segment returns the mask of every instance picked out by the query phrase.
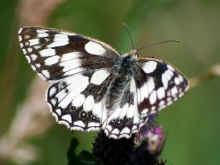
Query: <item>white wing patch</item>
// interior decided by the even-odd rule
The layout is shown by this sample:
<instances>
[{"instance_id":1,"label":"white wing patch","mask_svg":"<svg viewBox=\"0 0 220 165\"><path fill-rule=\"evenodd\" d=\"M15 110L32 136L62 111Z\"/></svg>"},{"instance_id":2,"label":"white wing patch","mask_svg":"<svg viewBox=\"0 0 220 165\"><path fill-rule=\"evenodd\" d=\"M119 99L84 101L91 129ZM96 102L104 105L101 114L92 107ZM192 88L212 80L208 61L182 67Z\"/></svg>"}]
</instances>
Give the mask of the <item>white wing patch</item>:
<instances>
[{"instance_id":1,"label":"white wing patch","mask_svg":"<svg viewBox=\"0 0 220 165\"><path fill-rule=\"evenodd\" d=\"M107 70L103 69L102 69L98 71L97 71L94 73L93 74L91 78L91 83L98 85L100 85L110 74Z\"/></svg>"},{"instance_id":2,"label":"white wing patch","mask_svg":"<svg viewBox=\"0 0 220 165\"><path fill-rule=\"evenodd\" d=\"M55 49L47 48L49 49L44 49L40 51L39 52L42 57L46 57L53 56L56 54Z\"/></svg>"},{"instance_id":3,"label":"white wing patch","mask_svg":"<svg viewBox=\"0 0 220 165\"><path fill-rule=\"evenodd\" d=\"M53 65L58 63L60 59L60 56L54 56L47 58L45 61L45 65L49 65L47 66Z\"/></svg>"},{"instance_id":4,"label":"white wing patch","mask_svg":"<svg viewBox=\"0 0 220 165\"><path fill-rule=\"evenodd\" d=\"M64 46L69 44L69 39L67 35L63 34L56 34L54 37L54 41L53 39L54 42L48 45L49 48L60 47L60 46Z\"/></svg>"},{"instance_id":5,"label":"white wing patch","mask_svg":"<svg viewBox=\"0 0 220 165\"><path fill-rule=\"evenodd\" d=\"M165 89L162 87L160 87L157 91L157 96L159 100L163 99L165 96Z\"/></svg>"},{"instance_id":6,"label":"white wing patch","mask_svg":"<svg viewBox=\"0 0 220 165\"><path fill-rule=\"evenodd\" d=\"M78 108L82 106L85 100L85 96L83 94L79 94L73 99L72 104L74 107Z\"/></svg>"},{"instance_id":7,"label":"white wing patch","mask_svg":"<svg viewBox=\"0 0 220 165\"><path fill-rule=\"evenodd\" d=\"M94 97L91 95L87 96L87 97L83 105L83 109L87 112L92 110L94 103Z\"/></svg>"},{"instance_id":8,"label":"white wing patch","mask_svg":"<svg viewBox=\"0 0 220 165\"><path fill-rule=\"evenodd\" d=\"M80 56L81 58L81 53L79 52L71 52L69 53L63 54L62 59L61 57L61 62L67 61L79 58Z\"/></svg>"},{"instance_id":9,"label":"white wing patch","mask_svg":"<svg viewBox=\"0 0 220 165\"><path fill-rule=\"evenodd\" d=\"M106 51L103 47L103 46L95 42L91 41L89 41L85 46L85 50L89 53L95 55L103 55L107 52Z\"/></svg>"},{"instance_id":10,"label":"white wing patch","mask_svg":"<svg viewBox=\"0 0 220 165\"><path fill-rule=\"evenodd\" d=\"M150 62L146 62L143 67L143 69L145 72L146 73L152 73L157 67L157 62L153 61L148 61Z\"/></svg>"}]
</instances>

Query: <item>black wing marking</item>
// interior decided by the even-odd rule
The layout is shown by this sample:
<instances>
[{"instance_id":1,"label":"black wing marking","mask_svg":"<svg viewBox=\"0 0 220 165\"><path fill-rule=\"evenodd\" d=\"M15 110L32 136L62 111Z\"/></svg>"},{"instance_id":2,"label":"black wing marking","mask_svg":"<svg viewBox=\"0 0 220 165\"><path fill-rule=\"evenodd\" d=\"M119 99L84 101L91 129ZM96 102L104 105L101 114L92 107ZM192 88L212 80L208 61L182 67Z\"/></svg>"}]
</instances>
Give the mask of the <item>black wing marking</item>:
<instances>
[{"instance_id":1,"label":"black wing marking","mask_svg":"<svg viewBox=\"0 0 220 165\"><path fill-rule=\"evenodd\" d=\"M81 35L74 33L67 32L48 28L34 27L27 27L19 29L19 37L20 45L27 59L34 71L35 71L43 78L49 81L59 80L77 73L90 70L99 69L104 67L111 68L119 58L119 53L114 49L110 46L100 41Z\"/></svg>"}]
</instances>

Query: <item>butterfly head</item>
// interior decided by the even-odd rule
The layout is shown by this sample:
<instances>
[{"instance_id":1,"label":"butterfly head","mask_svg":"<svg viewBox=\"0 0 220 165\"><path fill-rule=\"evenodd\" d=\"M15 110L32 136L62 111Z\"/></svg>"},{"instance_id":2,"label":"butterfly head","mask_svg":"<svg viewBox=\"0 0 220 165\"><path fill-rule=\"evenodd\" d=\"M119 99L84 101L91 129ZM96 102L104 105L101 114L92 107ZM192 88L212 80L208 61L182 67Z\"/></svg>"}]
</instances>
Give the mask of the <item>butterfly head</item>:
<instances>
[{"instance_id":1,"label":"butterfly head","mask_svg":"<svg viewBox=\"0 0 220 165\"><path fill-rule=\"evenodd\" d=\"M128 54L134 58L137 58L138 56L138 50L131 50Z\"/></svg>"}]
</instances>

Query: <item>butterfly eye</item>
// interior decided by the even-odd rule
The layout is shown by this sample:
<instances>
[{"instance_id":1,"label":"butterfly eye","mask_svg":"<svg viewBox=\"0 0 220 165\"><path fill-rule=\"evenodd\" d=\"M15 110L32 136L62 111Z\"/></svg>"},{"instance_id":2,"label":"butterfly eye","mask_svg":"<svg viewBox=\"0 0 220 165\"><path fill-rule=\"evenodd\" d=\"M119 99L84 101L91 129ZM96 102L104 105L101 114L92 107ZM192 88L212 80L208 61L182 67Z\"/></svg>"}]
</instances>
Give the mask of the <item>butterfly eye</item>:
<instances>
[{"instance_id":1,"label":"butterfly eye","mask_svg":"<svg viewBox=\"0 0 220 165\"><path fill-rule=\"evenodd\" d=\"M81 113L81 117L84 118L86 118L87 114L86 112L82 111Z\"/></svg>"},{"instance_id":2,"label":"butterfly eye","mask_svg":"<svg viewBox=\"0 0 220 165\"><path fill-rule=\"evenodd\" d=\"M110 121L111 124L115 124L116 120L114 119Z\"/></svg>"},{"instance_id":3,"label":"butterfly eye","mask_svg":"<svg viewBox=\"0 0 220 165\"><path fill-rule=\"evenodd\" d=\"M92 120L98 122L100 122L100 119L94 115L92 115Z\"/></svg>"},{"instance_id":4,"label":"butterfly eye","mask_svg":"<svg viewBox=\"0 0 220 165\"><path fill-rule=\"evenodd\" d=\"M96 120L96 116L93 115L92 118L92 120Z\"/></svg>"},{"instance_id":5,"label":"butterfly eye","mask_svg":"<svg viewBox=\"0 0 220 165\"><path fill-rule=\"evenodd\" d=\"M61 85L61 87L64 87L68 84L66 82L62 82Z\"/></svg>"},{"instance_id":6,"label":"butterfly eye","mask_svg":"<svg viewBox=\"0 0 220 165\"><path fill-rule=\"evenodd\" d=\"M70 109L73 111L76 110L76 107L72 106Z\"/></svg>"},{"instance_id":7,"label":"butterfly eye","mask_svg":"<svg viewBox=\"0 0 220 165\"><path fill-rule=\"evenodd\" d=\"M126 123L130 123L131 122L131 118L126 118Z\"/></svg>"},{"instance_id":8,"label":"butterfly eye","mask_svg":"<svg viewBox=\"0 0 220 165\"><path fill-rule=\"evenodd\" d=\"M122 123L122 120L121 119L117 120L117 123L116 123L119 127Z\"/></svg>"},{"instance_id":9,"label":"butterfly eye","mask_svg":"<svg viewBox=\"0 0 220 165\"><path fill-rule=\"evenodd\" d=\"M95 119L98 121L96 122L100 122L100 118Z\"/></svg>"}]
</instances>

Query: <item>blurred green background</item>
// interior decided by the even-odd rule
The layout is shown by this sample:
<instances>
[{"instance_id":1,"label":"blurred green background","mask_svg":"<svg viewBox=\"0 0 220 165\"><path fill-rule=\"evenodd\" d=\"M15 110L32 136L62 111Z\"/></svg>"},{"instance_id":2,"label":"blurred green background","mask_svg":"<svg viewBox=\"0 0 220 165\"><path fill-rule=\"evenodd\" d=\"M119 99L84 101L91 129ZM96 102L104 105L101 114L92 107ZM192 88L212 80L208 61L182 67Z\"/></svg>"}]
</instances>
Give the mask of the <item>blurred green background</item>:
<instances>
[{"instance_id":1,"label":"blurred green background","mask_svg":"<svg viewBox=\"0 0 220 165\"><path fill-rule=\"evenodd\" d=\"M31 3L26 0L17 1L15 0L8 0L6 1L0 1L0 88L0 138L7 131L14 116L19 113L19 108L28 96L28 90L33 79L36 75L32 70L27 62L18 46L17 31L20 27L29 25L44 26L68 30L93 37L103 41L113 46L122 53L130 51L131 45L129 38L125 30L121 25L123 22L128 25L135 44L135 48L139 48L144 45L170 39L175 39L182 40L183 44L170 43L148 48L141 51L140 55L143 57L148 56L155 56L171 63L184 73L189 78L193 78L208 70L212 65L220 63L220 0L214 0L111 0L107 1L95 0L65 0L54 8L50 10L50 6L54 0L48 0L42 1L34 0L36 4L36 11L35 15L45 14L51 12L46 20L38 24L33 22L29 24L25 19L33 11L25 11ZM220 119L220 78L216 78L205 82L189 91L185 96L171 106L162 111L159 116L159 121L167 135L167 139L162 156L163 160L167 159L167 164L180 165L213 165L220 164ZM80 142L81 148L91 150L92 144L96 133L84 133L75 131L73 135L65 126L56 124L52 118L52 127L40 136L31 139L27 142L39 148L39 157L34 161L28 164L35 165L36 164L59 165L67 164L66 153L71 137L76 136ZM38 13L37 7L46 1L50 2L46 9ZM5 160L4 165L18 164L10 160ZM23 17L20 16L22 12Z\"/></svg>"}]
</instances>

